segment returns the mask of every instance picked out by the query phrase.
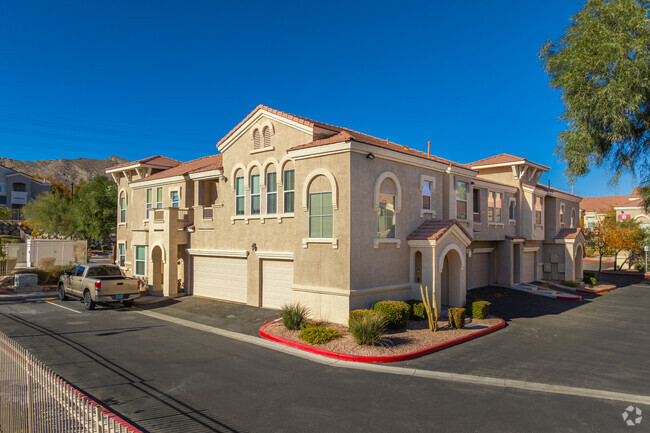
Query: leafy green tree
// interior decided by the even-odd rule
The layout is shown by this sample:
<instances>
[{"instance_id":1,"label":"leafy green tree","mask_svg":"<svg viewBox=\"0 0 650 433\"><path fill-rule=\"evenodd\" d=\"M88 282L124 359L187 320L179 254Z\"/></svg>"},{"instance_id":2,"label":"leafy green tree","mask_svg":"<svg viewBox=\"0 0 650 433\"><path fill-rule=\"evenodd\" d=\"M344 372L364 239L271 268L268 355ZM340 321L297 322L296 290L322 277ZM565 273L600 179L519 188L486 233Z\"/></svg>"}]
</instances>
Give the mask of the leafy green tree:
<instances>
[{"instance_id":1,"label":"leafy green tree","mask_svg":"<svg viewBox=\"0 0 650 433\"><path fill-rule=\"evenodd\" d=\"M23 215L27 222L31 226L40 233L57 234L65 236L74 236L75 232L70 201L58 192L53 193L45 192L39 195L34 202L27 203L23 208Z\"/></svg>"},{"instance_id":2,"label":"leafy green tree","mask_svg":"<svg viewBox=\"0 0 650 433\"><path fill-rule=\"evenodd\" d=\"M540 54L542 62L551 78L551 86L562 91L565 110L561 117L568 123L568 128L559 135L557 151L567 163L567 175L573 180L588 173L592 167L608 166L613 174L611 181L616 182L621 174L627 172L640 173L643 185L650 187L650 20L648 16L650 0L589 0L581 11L572 17L572 22L558 42L549 41L544 45ZM650 188L644 188L642 192L646 200L646 205L650 210Z\"/></svg>"},{"instance_id":3,"label":"leafy green tree","mask_svg":"<svg viewBox=\"0 0 650 433\"><path fill-rule=\"evenodd\" d=\"M0 207L0 220L9 220L10 216L11 218L11 213L8 208L4 207Z\"/></svg>"},{"instance_id":4,"label":"leafy green tree","mask_svg":"<svg viewBox=\"0 0 650 433\"><path fill-rule=\"evenodd\" d=\"M78 196L75 191L75 198L72 204L72 208L74 216L75 234L79 237L91 241L100 241L106 239L109 235L115 231L115 222L117 218L117 185L103 176L97 175L91 181L80 186Z\"/></svg>"}]
</instances>

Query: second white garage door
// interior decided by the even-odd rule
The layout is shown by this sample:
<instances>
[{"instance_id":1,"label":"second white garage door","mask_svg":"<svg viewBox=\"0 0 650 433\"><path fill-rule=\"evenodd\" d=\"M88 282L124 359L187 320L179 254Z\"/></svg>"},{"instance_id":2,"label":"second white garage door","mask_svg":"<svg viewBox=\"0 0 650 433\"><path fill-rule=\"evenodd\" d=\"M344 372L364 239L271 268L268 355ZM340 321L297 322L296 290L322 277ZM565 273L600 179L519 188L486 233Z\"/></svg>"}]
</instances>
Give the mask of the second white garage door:
<instances>
[{"instance_id":1,"label":"second white garage door","mask_svg":"<svg viewBox=\"0 0 650 433\"><path fill-rule=\"evenodd\" d=\"M293 261L268 260L262 260L262 306L268 308L281 308L284 304L293 303L293 293L291 287L293 283Z\"/></svg>"},{"instance_id":2,"label":"second white garage door","mask_svg":"<svg viewBox=\"0 0 650 433\"><path fill-rule=\"evenodd\" d=\"M528 253L523 253L522 258L522 271L521 282L531 282L535 280L535 252L530 252Z\"/></svg>"},{"instance_id":3,"label":"second white garage door","mask_svg":"<svg viewBox=\"0 0 650 433\"><path fill-rule=\"evenodd\" d=\"M195 295L237 302L246 303L247 299L247 260L243 258L215 257L200 256L193 256L193 294Z\"/></svg>"},{"instance_id":4,"label":"second white garage door","mask_svg":"<svg viewBox=\"0 0 650 433\"><path fill-rule=\"evenodd\" d=\"M470 282L470 289L487 286L490 284L489 278L490 254L488 253L474 253L471 259Z\"/></svg>"}]
</instances>

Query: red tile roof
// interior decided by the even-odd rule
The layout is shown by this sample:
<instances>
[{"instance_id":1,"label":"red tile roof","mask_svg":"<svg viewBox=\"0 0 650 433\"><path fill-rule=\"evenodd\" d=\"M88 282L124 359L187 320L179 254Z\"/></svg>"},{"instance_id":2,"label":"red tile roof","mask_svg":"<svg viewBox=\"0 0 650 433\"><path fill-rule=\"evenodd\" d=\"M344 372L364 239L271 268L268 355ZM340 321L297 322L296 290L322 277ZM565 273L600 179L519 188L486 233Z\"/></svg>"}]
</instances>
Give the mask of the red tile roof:
<instances>
[{"instance_id":1,"label":"red tile roof","mask_svg":"<svg viewBox=\"0 0 650 433\"><path fill-rule=\"evenodd\" d=\"M641 206L641 200L639 199L630 200L628 195L624 196L610 196L588 197L583 198L580 204L580 209L586 212L604 213L611 208L616 207L628 207Z\"/></svg>"},{"instance_id":2,"label":"red tile roof","mask_svg":"<svg viewBox=\"0 0 650 433\"><path fill-rule=\"evenodd\" d=\"M442 237L454 225L458 226L471 241L472 237L462 225L455 220L428 220L423 223L408 236L406 240L436 240Z\"/></svg>"},{"instance_id":3,"label":"red tile roof","mask_svg":"<svg viewBox=\"0 0 650 433\"><path fill-rule=\"evenodd\" d=\"M110 167L106 169L108 171L131 166L137 164L155 167L156 168L169 168L174 167L182 163L180 161L159 155L155 155L150 157L149 157L135 161L123 163L115 166Z\"/></svg>"},{"instance_id":4,"label":"red tile roof","mask_svg":"<svg viewBox=\"0 0 650 433\"><path fill-rule=\"evenodd\" d=\"M222 155L220 154L203 157L183 163L182 163L172 168L156 173L144 178L133 181L132 183L155 180L177 176L182 176L190 174L220 169L223 169L222 159Z\"/></svg>"},{"instance_id":5,"label":"red tile roof","mask_svg":"<svg viewBox=\"0 0 650 433\"><path fill-rule=\"evenodd\" d=\"M562 228L555 237L555 239L576 239L579 234L582 230L579 228Z\"/></svg>"},{"instance_id":6,"label":"red tile roof","mask_svg":"<svg viewBox=\"0 0 650 433\"><path fill-rule=\"evenodd\" d=\"M501 154L486 158L466 164L463 164L467 167L473 167L489 165L503 164L507 164L520 162L531 163L538 165L547 169L551 168L541 164L535 163L524 158L508 154Z\"/></svg>"}]
</instances>

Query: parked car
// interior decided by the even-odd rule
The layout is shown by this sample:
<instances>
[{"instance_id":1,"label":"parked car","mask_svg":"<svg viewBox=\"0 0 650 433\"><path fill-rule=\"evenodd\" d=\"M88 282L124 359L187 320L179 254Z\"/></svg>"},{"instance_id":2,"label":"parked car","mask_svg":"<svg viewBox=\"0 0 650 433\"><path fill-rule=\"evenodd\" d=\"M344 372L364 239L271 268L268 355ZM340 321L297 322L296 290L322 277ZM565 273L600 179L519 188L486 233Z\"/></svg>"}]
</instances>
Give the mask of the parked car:
<instances>
[{"instance_id":1,"label":"parked car","mask_svg":"<svg viewBox=\"0 0 650 433\"><path fill-rule=\"evenodd\" d=\"M69 295L83 299L84 307L88 310L94 309L97 303L122 303L127 306L140 296L140 281L134 278L125 277L118 266L112 265L92 263L87 263L74 266L70 271L63 271L59 279L58 290L60 300L66 300Z\"/></svg>"}]
</instances>

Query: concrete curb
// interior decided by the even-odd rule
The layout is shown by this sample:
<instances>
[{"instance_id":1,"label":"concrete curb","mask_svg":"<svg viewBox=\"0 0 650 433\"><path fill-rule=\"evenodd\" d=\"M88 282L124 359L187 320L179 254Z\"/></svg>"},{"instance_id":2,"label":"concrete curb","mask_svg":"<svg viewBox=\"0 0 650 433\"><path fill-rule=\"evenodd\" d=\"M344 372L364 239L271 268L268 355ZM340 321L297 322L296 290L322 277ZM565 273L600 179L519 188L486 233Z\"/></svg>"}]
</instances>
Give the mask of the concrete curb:
<instances>
[{"instance_id":1,"label":"concrete curb","mask_svg":"<svg viewBox=\"0 0 650 433\"><path fill-rule=\"evenodd\" d=\"M57 296L51 292L46 292L42 294L20 295L0 295L0 302L19 301L23 300L44 299L58 299L58 296Z\"/></svg>"},{"instance_id":2,"label":"concrete curb","mask_svg":"<svg viewBox=\"0 0 650 433\"><path fill-rule=\"evenodd\" d=\"M268 334L264 329L278 320L271 322L261 327L259 333L261 337L302 350L319 355L347 361L368 363L372 362L385 363L404 361L421 357L471 340L494 332L505 327L506 323L502 318L500 323L479 331L420 350L400 355L384 356L358 356L328 351L308 345Z\"/></svg>"},{"instance_id":3,"label":"concrete curb","mask_svg":"<svg viewBox=\"0 0 650 433\"><path fill-rule=\"evenodd\" d=\"M616 285L611 285L611 287L597 290L591 290L580 288L577 289L578 292L590 294L600 294L614 290L618 288Z\"/></svg>"}]
</instances>

